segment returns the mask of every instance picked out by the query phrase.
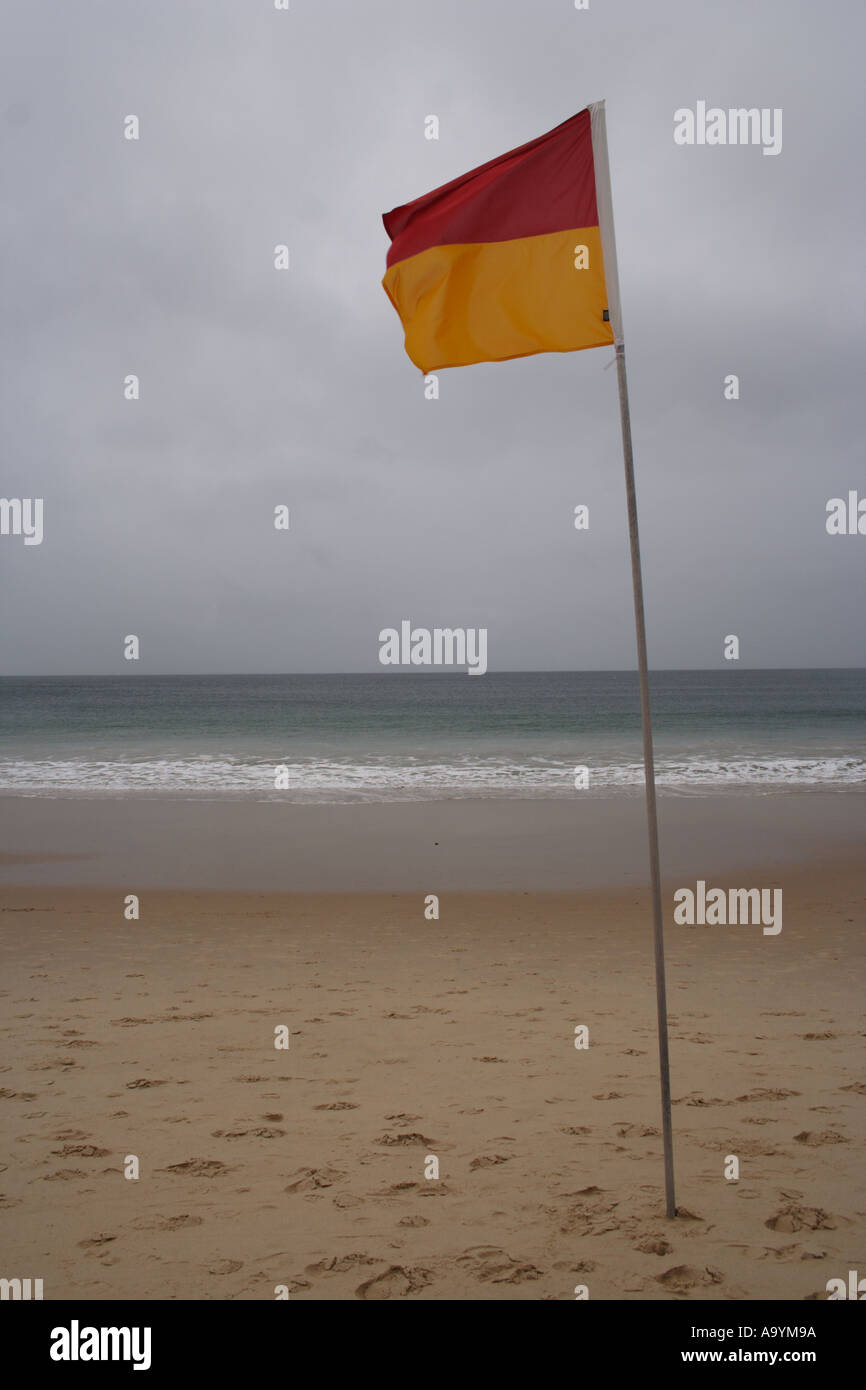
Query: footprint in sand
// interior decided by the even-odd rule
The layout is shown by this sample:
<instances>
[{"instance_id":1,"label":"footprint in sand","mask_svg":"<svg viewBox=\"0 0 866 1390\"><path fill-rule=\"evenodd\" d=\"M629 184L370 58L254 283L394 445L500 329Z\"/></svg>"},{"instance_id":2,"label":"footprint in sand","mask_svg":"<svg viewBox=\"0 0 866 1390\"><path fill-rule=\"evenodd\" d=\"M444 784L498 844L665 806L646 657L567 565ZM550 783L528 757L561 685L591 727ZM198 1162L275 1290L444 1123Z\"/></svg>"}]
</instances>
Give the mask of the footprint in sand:
<instances>
[{"instance_id":1,"label":"footprint in sand","mask_svg":"<svg viewBox=\"0 0 866 1390\"><path fill-rule=\"evenodd\" d=\"M154 1218L141 1218L131 1223L135 1229L145 1230L174 1231L203 1225L203 1218L185 1213L167 1217L158 1216Z\"/></svg>"},{"instance_id":2,"label":"footprint in sand","mask_svg":"<svg viewBox=\"0 0 866 1390\"><path fill-rule=\"evenodd\" d=\"M741 1157L769 1157L774 1156L789 1157L787 1151L776 1144L768 1141L741 1139L722 1141L710 1139L694 1139L692 1142L707 1150L721 1154L735 1153Z\"/></svg>"},{"instance_id":3,"label":"footprint in sand","mask_svg":"<svg viewBox=\"0 0 866 1390\"><path fill-rule=\"evenodd\" d=\"M839 1218L821 1209L804 1207L794 1203L790 1203L763 1223L769 1229L785 1233L792 1233L802 1230L837 1229Z\"/></svg>"},{"instance_id":4,"label":"footprint in sand","mask_svg":"<svg viewBox=\"0 0 866 1390\"><path fill-rule=\"evenodd\" d=\"M343 1273L360 1266L371 1266L382 1262L378 1259L359 1252L355 1252L340 1256L332 1256L305 1267L305 1273L315 1277L331 1274Z\"/></svg>"},{"instance_id":5,"label":"footprint in sand","mask_svg":"<svg viewBox=\"0 0 866 1390\"><path fill-rule=\"evenodd\" d=\"M528 1261L513 1257L501 1248L489 1246L477 1246L468 1248L456 1261L457 1265L467 1270L480 1282L515 1284L536 1280L542 1277L542 1271Z\"/></svg>"},{"instance_id":6,"label":"footprint in sand","mask_svg":"<svg viewBox=\"0 0 866 1390\"><path fill-rule=\"evenodd\" d=\"M478 1156L471 1161L469 1166L471 1170L483 1169L499 1165L510 1161L512 1155L491 1154Z\"/></svg>"},{"instance_id":7,"label":"footprint in sand","mask_svg":"<svg viewBox=\"0 0 866 1390\"><path fill-rule=\"evenodd\" d=\"M795 1090L759 1088L736 1098L737 1102L748 1103L760 1101L772 1101L786 1099L792 1097L798 1097L801 1093Z\"/></svg>"},{"instance_id":8,"label":"footprint in sand","mask_svg":"<svg viewBox=\"0 0 866 1390\"><path fill-rule=\"evenodd\" d=\"M111 1151L91 1144L73 1143L65 1143L61 1148L51 1151L52 1155L63 1157L75 1156L88 1157L104 1157L109 1155Z\"/></svg>"},{"instance_id":9,"label":"footprint in sand","mask_svg":"<svg viewBox=\"0 0 866 1390\"><path fill-rule=\"evenodd\" d=\"M236 1272L242 1268L243 1262L236 1260L227 1258L220 1261L215 1265L210 1267L208 1272L212 1275L228 1275Z\"/></svg>"},{"instance_id":10,"label":"footprint in sand","mask_svg":"<svg viewBox=\"0 0 866 1390\"><path fill-rule=\"evenodd\" d=\"M336 1102L316 1105L312 1108L317 1111L342 1111L351 1110L359 1108L357 1104L344 1101L338 1101Z\"/></svg>"},{"instance_id":11,"label":"footprint in sand","mask_svg":"<svg viewBox=\"0 0 866 1390\"><path fill-rule=\"evenodd\" d=\"M866 1094L866 1083L856 1082L851 1084L840 1087L841 1091L852 1092L862 1094Z\"/></svg>"},{"instance_id":12,"label":"footprint in sand","mask_svg":"<svg viewBox=\"0 0 866 1390\"><path fill-rule=\"evenodd\" d=\"M658 1235L647 1235L631 1248L641 1253L663 1256L670 1254L673 1248L667 1240Z\"/></svg>"},{"instance_id":13,"label":"footprint in sand","mask_svg":"<svg viewBox=\"0 0 866 1390\"><path fill-rule=\"evenodd\" d=\"M580 1199L569 1206L560 1229L563 1234L585 1236L602 1234L616 1230L628 1230L636 1225L634 1218L622 1219L613 1215L620 1202L610 1199L602 1190L594 1185L572 1194Z\"/></svg>"},{"instance_id":14,"label":"footprint in sand","mask_svg":"<svg viewBox=\"0 0 866 1390\"><path fill-rule=\"evenodd\" d=\"M377 1197L407 1196L413 1194L420 1196L433 1196L450 1195L452 1190L447 1183L440 1181L435 1182L431 1181L417 1182L406 1180L393 1183L393 1184L370 1195Z\"/></svg>"},{"instance_id":15,"label":"footprint in sand","mask_svg":"<svg viewBox=\"0 0 866 1390\"><path fill-rule=\"evenodd\" d=\"M794 1136L794 1141L811 1147L818 1147L827 1145L844 1144L850 1142L848 1138L840 1133L828 1130L818 1132L802 1131Z\"/></svg>"},{"instance_id":16,"label":"footprint in sand","mask_svg":"<svg viewBox=\"0 0 866 1390\"><path fill-rule=\"evenodd\" d=\"M686 1295L693 1290L724 1283L724 1274L709 1265L701 1269L685 1265L673 1267L659 1275L654 1276L656 1281L669 1291Z\"/></svg>"},{"instance_id":17,"label":"footprint in sand","mask_svg":"<svg viewBox=\"0 0 866 1390\"><path fill-rule=\"evenodd\" d=\"M772 1247L762 1247L756 1253L750 1248L746 1246L739 1247L748 1257L760 1260L773 1260L786 1261L797 1260L807 1257L800 1255L800 1246L796 1243L776 1248Z\"/></svg>"},{"instance_id":18,"label":"footprint in sand","mask_svg":"<svg viewBox=\"0 0 866 1390\"><path fill-rule=\"evenodd\" d=\"M404 1147L415 1146L421 1146L430 1149L434 1147L442 1148L442 1145L435 1146L435 1141L416 1131L402 1133L392 1134L385 1133L373 1141L379 1145Z\"/></svg>"},{"instance_id":19,"label":"footprint in sand","mask_svg":"<svg viewBox=\"0 0 866 1390\"><path fill-rule=\"evenodd\" d=\"M355 1291L357 1298L378 1301L401 1297L406 1297L418 1291L432 1282L433 1277L431 1272L419 1267L409 1268L393 1265L377 1276L361 1284Z\"/></svg>"},{"instance_id":20,"label":"footprint in sand","mask_svg":"<svg viewBox=\"0 0 866 1390\"><path fill-rule=\"evenodd\" d=\"M168 1166L163 1171L185 1176L192 1176L213 1177L222 1175L231 1171L229 1167L221 1161L195 1158L186 1161Z\"/></svg>"},{"instance_id":21,"label":"footprint in sand","mask_svg":"<svg viewBox=\"0 0 866 1390\"><path fill-rule=\"evenodd\" d=\"M249 1136L268 1139L282 1137L286 1134L286 1130L272 1126L266 1127L262 1126L248 1129L235 1129L231 1131L225 1131L219 1130L211 1132L212 1137L231 1139L237 1139Z\"/></svg>"},{"instance_id":22,"label":"footprint in sand","mask_svg":"<svg viewBox=\"0 0 866 1390\"><path fill-rule=\"evenodd\" d=\"M168 1080L160 1079L138 1078L125 1083L126 1089L142 1089L169 1084Z\"/></svg>"},{"instance_id":23,"label":"footprint in sand","mask_svg":"<svg viewBox=\"0 0 866 1390\"><path fill-rule=\"evenodd\" d=\"M690 1095L672 1099L672 1105L680 1104L684 1103L689 1106L697 1107L720 1106L731 1104L732 1102L719 1097L707 1098L698 1093L691 1093Z\"/></svg>"},{"instance_id":24,"label":"footprint in sand","mask_svg":"<svg viewBox=\"0 0 866 1390\"><path fill-rule=\"evenodd\" d=\"M101 1234L95 1237L83 1240L78 1242L79 1248L85 1249L100 1248L116 1240L117 1236L110 1234Z\"/></svg>"},{"instance_id":25,"label":"footprint in sand","mask_svg":"<svg viewBox=\"0 0 866 1390\"><path fill-rule=\"evenodd\" d=\"M307 1192L332 1186L336 1182L345 1178L346 1174L338 1170L326 1167L321 1169L305 1168L298 1170L296 1174L291 1175L292 1181L283 1189L287 1193Z\"/></svg>"}]
</instances>

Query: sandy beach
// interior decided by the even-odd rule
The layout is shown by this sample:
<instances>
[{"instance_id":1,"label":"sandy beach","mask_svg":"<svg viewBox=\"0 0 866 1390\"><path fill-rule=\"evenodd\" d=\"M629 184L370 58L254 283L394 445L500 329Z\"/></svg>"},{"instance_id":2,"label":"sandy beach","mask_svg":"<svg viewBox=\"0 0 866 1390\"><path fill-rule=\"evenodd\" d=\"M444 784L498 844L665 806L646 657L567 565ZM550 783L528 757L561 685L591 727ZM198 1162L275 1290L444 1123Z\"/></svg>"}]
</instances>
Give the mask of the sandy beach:
<instances>
[{"instance_id":1,"label":"sandy beach","mask_svg":"<svg viewBox=\"0 0 866 1390\"><path fill-rule=\"evenodd\" d=\"M524 888L483 892L454 891L428 867L411 891L297 892L165 888L154 871L133 887L118 861L99 887L74 879L86 861L36 853L33 818L65 818L67 833L50 841L57 856L91 852L102 873L97 830L109 812L38 800L3 804L23 811L2 868L2 1190L4 1273L43 1278L46 1299L271 1299L280 1285L295 1299L573 1299L579 1285L594 1299L805 1299L825 1297L826 1280L866 1266L864 1197L863 922L866 874L851 845L806 857L795 836L770 875L732 841L738 876L717 849L719 883L783 887L784 930L770 937L757 926L666 927L679 1217L664 1219L651 933L645 875L635 860L636 887L538 891L538 862L520 860ZM124 918L124 897L140 894L140 919ZM425 918L425 894L439 893L439 920ZM724 1177L729 1155L739 1158L739 1181ZM289 1049L274 1047L279 1027L289 1028ZM588 1048L574 1047L577 1026L588 1028ZM774 799L782 822L795 800ZM134 1154L140 1177L123 1177Z\"/></svg>"}]
</instances>

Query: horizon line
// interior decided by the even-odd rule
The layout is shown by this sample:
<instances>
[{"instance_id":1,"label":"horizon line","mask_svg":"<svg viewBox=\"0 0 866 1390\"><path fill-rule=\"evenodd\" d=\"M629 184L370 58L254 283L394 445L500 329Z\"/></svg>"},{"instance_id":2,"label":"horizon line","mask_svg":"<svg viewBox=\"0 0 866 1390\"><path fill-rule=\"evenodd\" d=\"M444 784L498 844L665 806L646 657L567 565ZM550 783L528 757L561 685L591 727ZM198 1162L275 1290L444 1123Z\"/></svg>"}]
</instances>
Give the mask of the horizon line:
<instances>
[{"instance_id":1,"label":"horizon line","mask_svg":"<svg viewBox=\"0 0 866 1390\"><path fill-rule=\"evenodd\" d=\"M0 673L0 680L69 679L122 679L226 677L246 677L370 676L377 675L386 678L405 676L466 676L468 671L459 665L449 669L435 668L393 667L387 670L379 668L370 670L240 671L160 671L136 673L117 671ZM712 667L650 667L650 674L711 674L723 671L776 672L838 671L866 671L866 664L854 666L744 666L738 662ZM638 674L637 667L592 668L488 668L484 675L612 674Z\"/></svg>"}]
</instances>

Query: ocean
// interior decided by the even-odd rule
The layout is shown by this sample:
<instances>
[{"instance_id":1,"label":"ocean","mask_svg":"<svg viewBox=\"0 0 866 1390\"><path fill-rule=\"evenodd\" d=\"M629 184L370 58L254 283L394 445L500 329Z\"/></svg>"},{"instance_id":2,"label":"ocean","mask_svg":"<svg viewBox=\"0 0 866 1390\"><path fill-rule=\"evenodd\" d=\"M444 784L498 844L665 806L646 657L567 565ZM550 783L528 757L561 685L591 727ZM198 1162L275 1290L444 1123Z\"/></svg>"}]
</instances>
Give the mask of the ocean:
<instances>
[{"instance_id":1,"label":"ocean","mask_svg":"<svg viewBox=\"0 0 866 1390\"><path fill-rule=\"evenodd\" d=\"M457 798L557 798L574 796L576 768L585 767L592 790L612 795L638 791L643 784L637 674L620 672L489 673L479 678L455 673L0 678L0 792L29 796L165 796L346 803ZM866 783L866 670L754 670L656 672L651 676L658 787L665 793L695 796L724 790L845 789Z\"/></svg>"}]
</instances>

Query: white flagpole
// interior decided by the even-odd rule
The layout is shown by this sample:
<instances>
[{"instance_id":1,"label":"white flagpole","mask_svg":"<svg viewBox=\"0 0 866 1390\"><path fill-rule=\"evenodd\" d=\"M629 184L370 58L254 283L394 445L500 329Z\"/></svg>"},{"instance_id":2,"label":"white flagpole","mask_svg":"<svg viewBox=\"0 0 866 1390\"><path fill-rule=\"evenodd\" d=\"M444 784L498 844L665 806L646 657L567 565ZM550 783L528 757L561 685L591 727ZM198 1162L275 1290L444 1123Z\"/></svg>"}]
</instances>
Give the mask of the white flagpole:
<instances>
[{"instance_id":1,"label":"white flagpole","mask_svg":"<svg viewBox=\"0 0 866 1390\"><path fill-rule=\"evenodd\" d=\"M646 800L652 896L663 1142L664 1150L666 1213L669 1218L675 1217L674 1172L663 925L653 745L642 578L631 431L606 132L605 105L603 101L589 105L600 232L604 261L609 317L613 329L618 382L631 559L641 707Z\"/></svg>"}]
</instances>

